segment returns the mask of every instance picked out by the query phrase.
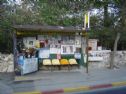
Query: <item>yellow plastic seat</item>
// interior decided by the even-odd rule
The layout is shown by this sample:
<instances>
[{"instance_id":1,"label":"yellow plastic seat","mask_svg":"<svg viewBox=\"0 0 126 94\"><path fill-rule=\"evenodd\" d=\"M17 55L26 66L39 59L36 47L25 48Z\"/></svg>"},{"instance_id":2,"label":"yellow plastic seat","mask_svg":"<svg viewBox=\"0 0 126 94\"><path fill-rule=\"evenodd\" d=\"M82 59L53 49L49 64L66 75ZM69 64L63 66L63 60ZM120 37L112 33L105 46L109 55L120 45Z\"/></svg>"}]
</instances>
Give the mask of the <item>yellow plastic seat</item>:
<instances>
[{"instance_id":1,"label":"yellow plastic seat","mask_svg":"<svg viewBox=\"0 0 126 94\"><path fill-rule=\"evenodd\" d=\"M36 40L35 46L36 48L40 48L40 41L38 40Z\"/></svg>"},{"instance_id":2,"label":"yellow plastic seat","mask_svg":"<svg viewBox=\"0 0 126 94\"><path fill-rule=\"evenodd\" d=\"M76 60L74 59L69 59L69 63L72 65L78 64Z\"/></svg>"},{"instance_id":3,"label":"yellow plastic seat","mask_svg":"<svg viewBox=\"0 0 126 94\"><path fill-rule=\"evenodd\" d=\"M60 62L61 65L68 65L69 63L67 59L61 59Z\"/></svg>"},{"instance_id":4,"label":"yellow plastic seat","mask_svg":"<svg viewBox=\"0 0 126 94\"><path fill-rule=\"evenodd\" d=\"M52 59L52 65L60 65L60 63L58 59Z\"/></svg>"},{"instance_id":5,"label":"yellow plastic seat","mask_svg":"<svg viewBox=\"0 0 126 94\"><path fill-rule=\"evenodd\" d=\"M43 65L52 65L51 60L49 59L44 59L43 61Z\"/></svg>"}]
</instances>

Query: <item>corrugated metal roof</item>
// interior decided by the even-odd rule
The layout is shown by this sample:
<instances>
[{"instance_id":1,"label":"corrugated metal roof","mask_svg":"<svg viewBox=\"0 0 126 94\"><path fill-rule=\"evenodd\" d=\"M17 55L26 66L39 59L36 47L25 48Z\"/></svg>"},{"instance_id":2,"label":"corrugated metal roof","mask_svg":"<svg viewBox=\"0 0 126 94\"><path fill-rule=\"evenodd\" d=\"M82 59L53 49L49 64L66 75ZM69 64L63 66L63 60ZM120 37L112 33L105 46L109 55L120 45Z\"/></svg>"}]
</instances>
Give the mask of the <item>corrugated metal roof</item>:
<instances>
[{"instance_id":1,"label":"corrugated metal roof","mask_svg":"<svg viewBox=\"0 0 126 94\"><path fill-rule=\"evenodd\" d=\"M20 31L24 31L22 32L27 31L35 31L48 32L55 31L53 32L57 31L55 32L61 32L59 31L64 32L80 32L84 31L80 28L74 27L73 26L69 27L57 26L48 26L34 25L15 25L13 26L15 30Z\"/></svg>"}]
</instances>

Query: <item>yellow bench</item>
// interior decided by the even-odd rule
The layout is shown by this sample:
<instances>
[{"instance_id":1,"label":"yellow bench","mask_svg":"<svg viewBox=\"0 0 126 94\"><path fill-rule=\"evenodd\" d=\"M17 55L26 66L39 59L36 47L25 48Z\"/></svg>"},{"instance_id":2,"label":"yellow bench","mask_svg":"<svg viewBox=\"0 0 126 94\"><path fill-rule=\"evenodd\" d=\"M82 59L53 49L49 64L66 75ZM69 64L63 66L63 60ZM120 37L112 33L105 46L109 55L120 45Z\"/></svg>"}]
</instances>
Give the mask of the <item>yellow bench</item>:
<instances>
[{"instance_id":1,"label":"yellow bench","mask_svg":"<svg viewBox=\"0 0 126 94\"><path fill-rule=\"evenodd\" d=\"M50 59L44 59L43 62L43 67L46 67L44 66L48 67L48 70L50 67L52 72L52 64Z\"/></svg>"},{"instance_id":2,"label":"yellow bench","mask_svg":"<svg viewBox=\"0 0 126 94\"><path fill-rule=\"evenodd\" d=\"M79 69L79 65L76 60L77 59L72 58L74 59L68 59L70 60L64 59L59 59L61 60L57 59L51 59L53 60L49 59L44 59L43 62L43 68L45 66L49 68L47 69L51 68L51 71L55 69L55 67L58 67L59 70L64 67L68 67L68 70L71 70L69 69L73 67L71 66L77 66Z\"/></svg>"},{"instance_id":3,"label":"yellow bench","mask_svg":"<svg viewBox=\"0 0 126 94\"><path fill-rule=\"evenodd\" d=\"M69 59L69 62L72 68L72 66L77 66L79 69L79 65L76 60L77 59Z\"/></svg>"},{"instance_id":4,"label":"yellow bench","mask_svg":"<svg viewBox=\"0 0 126 94\"><path fill-rule=\"evenodd\" d=\"M60 62L61 66L67 66L68 68L69 71L70 69L70 64L68 60L66 59L61 59Z\"/></svg>"},{"instance_id":5,"label":"yellow bench","mask_svg":"<svg viewBox=\"0 0 126 94\"><path fill-rule=\"evenodd\" d=\"M57 67L58 67L59 71L60 69L60 64L61 66L59 59L52 59L52 64L54 68Z\"/></svg>"}]
</instances>

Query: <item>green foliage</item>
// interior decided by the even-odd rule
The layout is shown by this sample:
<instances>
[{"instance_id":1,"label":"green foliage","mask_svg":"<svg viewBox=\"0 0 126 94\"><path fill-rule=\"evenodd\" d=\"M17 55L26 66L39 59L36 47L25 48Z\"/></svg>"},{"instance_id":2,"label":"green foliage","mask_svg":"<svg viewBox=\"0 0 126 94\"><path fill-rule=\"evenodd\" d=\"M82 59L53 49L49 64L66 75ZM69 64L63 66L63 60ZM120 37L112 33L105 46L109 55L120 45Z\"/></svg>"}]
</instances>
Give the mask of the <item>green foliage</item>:
<instances>
[{"instance_id":1,"label":"green foliage","mask_svg":"<svg viewBox=\"0 0 126 94\"><path fill-rule=\"evenodd\" d=\"M116 35L116 32L121 31L122 31L122 35L121 40L120 42L126 40L125 36L124 36L126 32L125 33L126 27L126 7L125 9L126 4L126 0L22 0L23 2L19 5L12 3L14 4L8 4L8 2L6 2L10 0L0 0L1 7L0 8L0 43L6 47L5 49L8 50L12 49L12 35L11 31L13 31L12 25L17 24L30 24L49 25L54 25L73 26L83 26L83 13L88 10L97 9L99 9L99 11L102 11L101 15L98 14L94 15L91 16L91 25L91 29L89 33L90 38L98 38L101 42L102 45L107 47L111 49ZM113 8L117 10L114 12L110 12L109 13L108 8ZM103 9L104 11L101 10Z\"/></svg>"}]
</instances>

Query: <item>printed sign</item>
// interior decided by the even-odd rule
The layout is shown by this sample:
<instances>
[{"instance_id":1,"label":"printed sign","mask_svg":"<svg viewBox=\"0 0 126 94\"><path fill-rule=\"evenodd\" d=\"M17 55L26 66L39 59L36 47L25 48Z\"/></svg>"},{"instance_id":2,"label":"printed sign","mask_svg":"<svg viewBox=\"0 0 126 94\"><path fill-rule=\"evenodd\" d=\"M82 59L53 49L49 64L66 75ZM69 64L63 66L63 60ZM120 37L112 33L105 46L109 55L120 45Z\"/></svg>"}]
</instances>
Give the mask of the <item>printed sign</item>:
<instances>
[{"instance_id":1,"label":"printed sign","mask_svg":"<svg viewBox=\"0 0 126 94\"><path fill-rule=\"evenodd\" d=\"M30 73L38 70L38 59L36 58L27 58L29 59L24 59L24 64L23 64L21 73L24 74Z\"/></svg>"},{"instance_id":2,"label":"printed sign","mask_svg":"<svg viewBox=\"0 0 126 94\"><path fill-rule=\"evenodd\" d=\"M81 53L75 53L74 57L77 59L81 59Z\"/></svg>"},{"instance_id":3,"label":"printed sign","mask_svg":"<svg viewBox=\"0 0 126 94\"><path fill-rule=\"evenodd\" d=\"M45 48L39 50L39 58L49 58L50 54L50 50L48 49L43 49Z\"/></svg>"},{"instance_id":4,"label":"printed sign","mask_svg":"<svg viewBox=\"0 0 126 94\"><path fill-rule=\"evenodd\" d=\"M75 50L75 46L73 45L61 45L61 54L74 54Z\"/></svg>"},{"instance_id":5,"label":"printed sign","mask_svg":"<svg viewBox=\"0 0 126 94\"><path fill-rule=\"evenodd\" d=\"M89 29L90 27L90 13L88 12L86 12L84 18L84 27L85 29Z\"/></svg>"}]
</instances>

